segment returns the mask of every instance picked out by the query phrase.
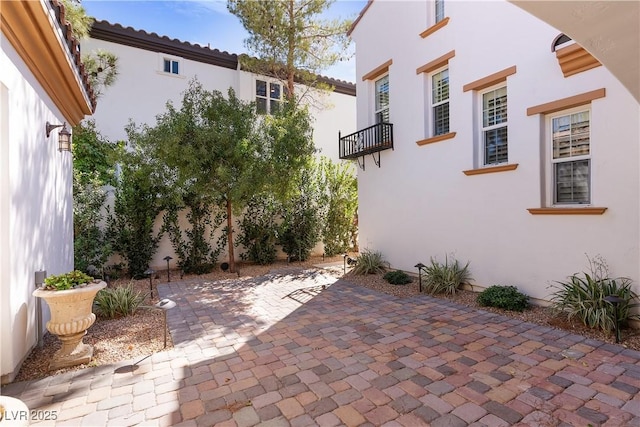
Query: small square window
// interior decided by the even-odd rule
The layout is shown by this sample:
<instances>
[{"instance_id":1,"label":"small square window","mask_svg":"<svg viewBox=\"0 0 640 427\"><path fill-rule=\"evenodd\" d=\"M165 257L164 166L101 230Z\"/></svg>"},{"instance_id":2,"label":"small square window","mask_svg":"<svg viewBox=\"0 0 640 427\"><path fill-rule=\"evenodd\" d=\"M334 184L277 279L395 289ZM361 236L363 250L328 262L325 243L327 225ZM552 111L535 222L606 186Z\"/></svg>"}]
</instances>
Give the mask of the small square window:
<instances>
[{"instance_id":1,"label":"small square window","mask_svg":"<svg viewBox=\"0 0 640 427\"><path fill-rule=\"evenodd\" d=\"M164 65L163 70L165 73L176 74L174 75L179 75L179 62L175 60L167 59L165 57L164 61Z\"/></svg>"}]
</instances>

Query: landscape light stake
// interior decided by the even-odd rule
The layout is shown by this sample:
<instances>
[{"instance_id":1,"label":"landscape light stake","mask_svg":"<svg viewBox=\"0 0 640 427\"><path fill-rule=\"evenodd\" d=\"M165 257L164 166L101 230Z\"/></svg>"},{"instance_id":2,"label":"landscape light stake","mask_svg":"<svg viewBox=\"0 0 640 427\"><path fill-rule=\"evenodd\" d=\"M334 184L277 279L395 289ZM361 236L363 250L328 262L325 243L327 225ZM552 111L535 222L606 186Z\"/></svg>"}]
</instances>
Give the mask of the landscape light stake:
<instances>
[{"instance_id":1,"label":"landscape light stake","mask_svg":"<svg viewBox=\"0 0 640 427\"><path fill-rule=\"evenodd\" d=\"M149 268L144 272L145 275L149 275L150 289L150 296L153 297L153 289L152 285L153 275L155 272L153 269Z\"/></svg>"},{"instance_id":2,"label":"landscape light stake","mask_svg":"<svg viewBox=\"0 0 640 427\"><path fill-rule=\"evenodd\" d=\"M346 274L346 266L348 254L346 253L344 253L343 256L343 274Z\"/></svg>"},{"instance_id":3,"label":"landscape light stake","mask_svg":"<svg viewBox=\"0 0 640 427\"><path fill-rule=\"evenodd\" d=\"M604 296L604 300L612 304L614 308L614 314L615 342L620 344L620 334L619 321L618 310L619 304L625 301L623 298L614 295L610 295L605 297Z\"/></svg>"},{"instance_id":4,"label":"landscape light stake","mask_svg":"<svg viewBox=\"0 0 640 427\"><path fill-rule=\"evenodd\" d=\"M419 277L419 292L423 293L422 292L422 279L421 277L422 269L426 267L423 263L419 263L414 266L418 269Z\"/></svg>"},{"instance_id":5,"label":"landscape light stake","mask_svg":"<svg viewBox=\"0 0 640 427\"><path fill-rule=\"evenodd\" d=\"M157 309L163 310L164 320L164 348L168 347L167 346L167 311L172 308L176 307L176 303L172 300L165 298L160 301L154 305Z\"/></svg>"},{"instance_id":6,"label":"landscape light stake","mask_svg":"<svg viewBox=\"0 0 640 427\"><path fill-rule=\"evenodd\" d=\"M171 259L174 259L170 256L167 256L163 258L167 263L167 281L170 282L170 266L169 264Z\"/></svg>"}]
</instances>

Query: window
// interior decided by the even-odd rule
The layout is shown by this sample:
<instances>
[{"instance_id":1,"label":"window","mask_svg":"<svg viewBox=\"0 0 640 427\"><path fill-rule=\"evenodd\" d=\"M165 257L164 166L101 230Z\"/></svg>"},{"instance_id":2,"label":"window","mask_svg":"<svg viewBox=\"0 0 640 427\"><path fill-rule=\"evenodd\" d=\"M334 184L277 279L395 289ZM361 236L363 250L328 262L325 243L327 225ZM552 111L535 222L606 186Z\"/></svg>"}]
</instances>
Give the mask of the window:
<instances>
[{"instance_id":1,"label":"window","mask_svg":"<svg viewBox=\"0 0 640 427\"><path fill-rule=\"evenodd\" d=\"M280 83L263 81L264 80L256 80L256 98L257 112L261 114L274 114L280 106L282 99L282 86Z\"/></svg>"},{"instance_id":2,"label":"window","mask_svg":"<svg viewBox=\"0 0 640 427\"><path fill-rule=\"evenodd\" d=\"M388 74L375 81L375 123L389 123L390 118L389 111L389 78Z\"/></svg>"},{"instance_id":3,"label":"window","mask_svg":"<svg viewBox=\"0 0 640 427\"><path fill-rule=\"evenodd\" d=\"M435 22L437 23L443 20L445 16L444 15L444 0L435 0L434 2L435 14Z\"/></svg>"},{"instance_id":4,"label":"window","mask_svg":"<svg viewBox=\"0 0 640 427\"><path fill-rule=\"evenodd\" d=\"M175 60L165 58L164 61L164 66L163 70L165 73L176 74L174 75L179 75L179 62Z\"/></svg>"},{"instance_id":5,"label":"window","mask_svg":"<svg viewBox=\"0 0 640 427\"><path fill-rule=\"evenodd\" d=\"M507 117L507 90L506 85L498 88L492 89L482 94L482 141L483 163L485 166L498 164L508 162Z\"/></svg>"},{"instance_id":6,"label":"window","mask_svg":"<svg viewBox=\"0 0 640 427\"><path fill-rule=\"evenodd\" d=\"M590 204L590 111L583 109L577 111L550 116L552 177L553 189L553 204Z\"/></svg>"},{"instance_id":7,"label":"window","mask_svg":"<svg viewBox=\"0 0 640 427\"><path fill-rule=\"evenodd\" d=\"M433 136L443 135L449 132L449 82L448 69L445 69L432 75L431 80L432 104L433 116Z\"/></svg>"}]
</instances>

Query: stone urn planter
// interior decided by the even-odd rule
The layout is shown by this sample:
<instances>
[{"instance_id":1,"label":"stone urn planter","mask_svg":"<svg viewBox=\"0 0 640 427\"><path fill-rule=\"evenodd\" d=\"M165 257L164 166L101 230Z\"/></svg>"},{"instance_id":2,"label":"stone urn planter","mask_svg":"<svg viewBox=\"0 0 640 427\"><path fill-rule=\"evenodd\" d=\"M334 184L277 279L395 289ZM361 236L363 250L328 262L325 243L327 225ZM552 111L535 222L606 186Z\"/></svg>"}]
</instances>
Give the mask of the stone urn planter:
<instances>
[{"instance_id":1,"label":"stone urn planter","mask_svg":"<svg viewBox=\"0 0 640 427\"><path fill-rule=\"evenodd\" d=\"M49 332L58 336L62 343L62 348L56 352L48 368L53 370L90 362L93 352L93 346L81 342L87 330L95 321L96 317L92 310L93 301L98 291L106 287L105 281L73 284L70 289L65 289L68 285L56 288L56 284L51 284L58 278L63 276L53 276L53 281L46 279L44 288L35 289L33 296L44 299L50 308L51 320L47 322L46 327ZM76 272L66 274L76 274Z\"/></svg>"}]
</instances>

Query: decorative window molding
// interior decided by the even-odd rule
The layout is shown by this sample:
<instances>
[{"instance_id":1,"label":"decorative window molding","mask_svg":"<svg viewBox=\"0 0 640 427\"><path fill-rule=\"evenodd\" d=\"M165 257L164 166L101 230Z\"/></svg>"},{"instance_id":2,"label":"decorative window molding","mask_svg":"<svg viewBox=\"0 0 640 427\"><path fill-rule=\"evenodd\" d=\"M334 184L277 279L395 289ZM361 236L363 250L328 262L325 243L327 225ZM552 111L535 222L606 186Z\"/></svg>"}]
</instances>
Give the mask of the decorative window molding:
<instances>
[{"instance_id":1,"label":"decorative window molding","mask_svg":"<svg viewBox=\"0 0 640 427\"><path fill-rule=\"evenodd\" d=\"M476 169L466 170L462 172L466 175L470 176L483 174L510 171L517 169L519 163L513 164L507 164L496 166L487 167Z\"/></svg>"},{"instance_id":2,"label":"decorative window molding","mask_svg":"<svg viewBox=\"0 0 640 427\"><path fill-rule=\"evenodd\" d=\"M472 90L477 91L482 90L506 81L507 77L516 73L517 70L515 65L480 79L467 84L463 86L463 92L471 91Z\"/></svg>"},{"instance_id":3,"label":"decorative window molding","mask_svg":"<svg viewBox=\"0 0 640 427\"><path fill-rule=\"evenodd\" d=\"M602 64L579 44L573 44L556 50L556 56L564 76L566 78L573 75L601 66Z\"/></svg>"},{"instance_id":4,"label":"decorative window molding","mask_svg":"<svg viewBox=\"0 0 640 427\"><path fill-rule=\"evenodd\" d=\"M420 146L426 145L443 141L455 138L456 134L456 132L451 132L444 134L435 136L430 138L423 139L416 142L417 145Z\"/></svg>"},{"instance_id":5,"label":"decorative window molding","mask_svg":"<svg viewBox=\"0 0 640 427\"><path fill-rule=\"evenodd\" d=\"M606 95L606 88L602 88L596 90L569 97L527 108L527 115L529 116L539 114L551 114L563 110L588 104L595 99L604 98Z\"/></svg>"},{"instance_id":6,"label":"decorative window molding","mask_svg":"<svg viewBox=\"0 0 640 427\"><path fill-rule=\"evenodd\" d=\"M527 210L530 214L535 215L603 215L608 208L606 207L595 207L573 208L557 208L528 208Z\"/></svg>"},{"instance_id":7,"label":"decorative window molding","mask_svg":"<svg viewBox=\"0 0 640 427\"><path fill-rule=\"evenodd\" d=\"M394 60L390 59L389 60L362 76L362 81L373 80L381 76L389 71L389 67L392 65L393 61Z\"/></svg>"},{"instance_id":8,"label":"decorative window molding","mask_svg":"<svg viewBox=\"0 0 640 427\"><path fill-rule=\"evenodd\" d=\"M416 69L416 74L426 73L430 73L434 71L439 68L446 66L451 58L455 57L455 49L421 66Z\"/></svg>"},{"instance_id":9,"label":"decorative window molding","mask_svg":"<svg viewBox=\"0 0 640 427\"><path fill-rule=\"evenodd\" d=\"M431 26L419 34L421 38L425 38L439 30L447 25L450 19L451 18L447 17L442 20Z\"/></svg>"}]
</instances>

